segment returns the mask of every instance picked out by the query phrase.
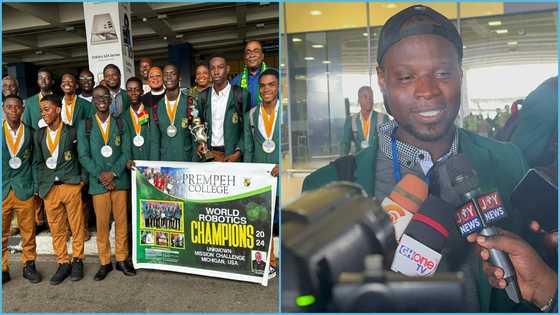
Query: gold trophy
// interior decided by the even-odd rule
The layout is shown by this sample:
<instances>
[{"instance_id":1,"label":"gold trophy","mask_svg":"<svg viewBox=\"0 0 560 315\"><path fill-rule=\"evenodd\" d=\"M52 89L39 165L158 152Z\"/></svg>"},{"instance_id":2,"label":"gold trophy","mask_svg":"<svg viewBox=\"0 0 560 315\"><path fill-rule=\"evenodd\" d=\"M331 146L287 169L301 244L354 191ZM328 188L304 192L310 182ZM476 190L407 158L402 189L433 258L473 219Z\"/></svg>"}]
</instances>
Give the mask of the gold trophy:
<instances>
[{"instance_id":1,"label":"gold trophy","mask_svg":"<svg viewBox=\"0 0 560 315\"><path fill-rule=\"evenodd\" d=\"M198 97L199 91L193 87L188 89L188 94L187 105L189 109L188 111L189 129L194 138L196 144L197 153L200 158L203 162L209 162L215 159L212 154L208 149L207 143L208 139L207 130L207 125L199 116L196 106L198 102ZM197 149L200 147L200 150Z\"/></svg>"}]
</instances>

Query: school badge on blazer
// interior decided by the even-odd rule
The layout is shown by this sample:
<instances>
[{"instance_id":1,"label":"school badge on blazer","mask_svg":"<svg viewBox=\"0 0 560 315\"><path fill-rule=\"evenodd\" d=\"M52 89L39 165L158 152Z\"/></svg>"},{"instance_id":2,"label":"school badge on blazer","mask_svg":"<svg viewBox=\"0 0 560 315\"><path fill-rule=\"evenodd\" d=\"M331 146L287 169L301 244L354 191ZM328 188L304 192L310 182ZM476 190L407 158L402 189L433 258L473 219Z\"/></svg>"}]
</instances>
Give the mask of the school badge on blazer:
<instances>
[{"instance_id":1,"label":"school badge on blazer","mask_svg":"<svg viewBox=\"0 0 560 315\"><path fill-rule=\"evenodd\" d=\"M245 178L243 182L243 183L245 187L249 187L251 184L251 179L249 178Z\"/></svg>"},{"instance_id":2,"label":"school badge on blazer","mask_svg":"<svg viewBox=\"0 0 560 315\"><path fill-rule=\"evenodd\" d=\"M31 154L31 148L30 150L29 148L25 150L23 156L22 155L23 160L25 160L29 158Z\"/></svg>"},{"instance_id":3,"label":"school badge on blazer","mask_svg":"<svg viewBox=\"0 0 560 315\"><path fill-rule=\"evenodd\" d=\"M235 111L232 116L232 122L233 124L237 124L239 120L238 114Z\"/></svg>"},{"instance_id":4,"label":"school badge on blazer","mask_svg":"<svg viewBox=\"0 0 560 315\"><path fill-rule=\"evenodd\" d=\"M114 142L116 146L120 146L121 142L121 138L118 134L116 137L115 135Z\"/></svg>"},{"instance_id":5,"label":"school badge on blazer","mask_svg":"<svg viewBox=\"0 0 560 315\"><path fill-rule=\"evenodd\" d=\"M181 127L184 129L188 127L189 123L187 118L185 117L184 117L181 122Z\"/></svg>"},{"instance_id":6,"label":"school badge on blazer","mask_svg":"<svg viewBox=\"0 0 560 315\"><path fill-rule=\"evenodd\" d=\"M64 157L65 161L70 161L72 158L72 152L69 150L64 152Z\"/></svg>"}]
</instances>

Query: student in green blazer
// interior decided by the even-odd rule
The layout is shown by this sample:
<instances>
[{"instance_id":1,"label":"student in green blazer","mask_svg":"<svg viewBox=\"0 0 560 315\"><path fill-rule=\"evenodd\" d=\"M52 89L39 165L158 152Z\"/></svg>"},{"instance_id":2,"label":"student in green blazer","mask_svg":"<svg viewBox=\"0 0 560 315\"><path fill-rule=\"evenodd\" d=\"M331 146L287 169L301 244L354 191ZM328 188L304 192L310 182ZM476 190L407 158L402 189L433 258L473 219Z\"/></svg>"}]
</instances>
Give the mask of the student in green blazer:
<instances>
[{"instance_id":1,"label":"student in green blazer","mask_svg":"<svg viewBox=\"0 0 560 315\"><path fill-rule=\"evenodd\" d=\"M12 218L15 212L22 239L23 251L21 258L23 265L23 277L34 283L40 282L42 278L35 268L35 261L37 257L35 235L35 220L33 196L34 194L32 172L33 129L24 125L21 120L23 109L23 101L18 95L8 95L5 99L3 105L4 115L2 145L2 251L2 284L10 280L7 257L8 236Z\"/></svg>"},{"instance_id":2,"label":"student in green blazer","mask_svg":"<svg viewBox=\"0 0 560 315\"><path fill-rule=\"evenodd\" d=\"M83 120L92 116L95 112L95 110L90 102L78 96L76 92L78 84L74 75L69 73L64 73L61 78L61 83L60 87L63 92L61 118L64 123L71 126L77 127ZM88 240L89 236L88 224L89 218L89 210L91 207L91 198L86 194L87 188L84 185L83 190L84 192L82 196L84 204L84 209L83 207L85 225L84 226L85 239ZM87 175L84 174L85 184L87 184Z\"/></svg>"},{"instance_id":3,"label":"student in green blazer","mask_svg":"<svg viewBox=\"0 0 560 315\"><path fill-rule=\"evenodd\" d=\"M209 66L213 82L212 88L207 90L209 92L200 94L200 98L198 104L198 110L199 114L207 124L208 147L214 157L216 157L216 161L231 162L241 161L244 148L243 141L243 116L248 106L250 97L247 91L237 86L233 86L228 82L228 78L230 67L227 63L225 57L218 55L211 58L209 62Z\"/></svg>"},{"instance_id":4,"label":"student in green blazer","mask_svg":"<svg viewBox=\"0 0 560 315\"><path fill-rule=\"evenodd\" d=\"M271 172L271 175L278 178L279 168L279 160L281 147L280 134L279 113L280 109L278 97L279 83L279 77L278 73L275 69L269 68L261 73L259 79L259 92L262 103L250 109L244 120L244 150L243 161L251 163L265 163L276 164ZM279 199L277 193L273 222L273 232L278 230L279 209L278 204ZM270 259L270 267L269 276L273 276L276 274L277 262L273 249Z\"/></svg>"},{"instance_id":5,"label":"student in green blazer","mask_svg":"<svg viewBox=\"0 0 560 315\"><path fill-rule=\"evenodd\" d=\"M76 129L63 123L61 119L62 106L59 98L53 95L46 95L41 102L41 108L42 118L48 126L38 130L34 136L34 171L35 190L44 201L44 206L52 236L53 248L57 256L58 268L56 272L50 280L51 285L58 285L69 275L74 282L83 279L84 237L84 226L83 203L81 197L82 180L80 167L78 159L77 145L78 139ZM72 234L72 257L71 265L66 245L67 241L68 223Z\"/></svg>"},{"instance_id":6,"label":"student in green blazer","mask_svg":"<svg viewBox=\"0 0 560 315\"><path fill-rule=\"evenodd\" d=\"M64 123L68 125L77 127L78 124L83 120L92 116L95 110L92 104L86 100L77 96L76 92L78 85L75 76L69 73L62 74L61 83L61 88L64 93L64 96L62 100L62 110L61 117Z\"/></svg>"},{"instance_id":7,"label":"student in green blazer","mask_svg":"<svg viewBox=\"0 0 560 315\"><path fill-rule=\"evenodd\" d=\"M187 96L181 93L179 88L180 72L178 68L174 65L170 64L165 66L163 70L163 78L166 89L165 95L158 103L156 128L155 137L159 137L159 147L153 145L150 150L152 151L151 157L157 160L158 155L160 161L185 161L190 162L193 158L193 144L192 135L189 129L189 122L187 116Z\"/></svg>"},{"instance_id":8,"label":"student in green blazer","mask_svg":"<svg viewBox=\"0 0 560 315\"><path fill-rule=\"evenodd\" d=\"M119 116L128 108L129 100L126 92L124 89L120 88L121 84L121 72L117 65L111 64L107 64L103 70L104 82L107 88L110 90L112 101L110 108L111 113Z\"/></svg>"},{"instance_id":9,"label":"student in green blazer","mask_svg":"<svg viewBox=\"0 0 560 315\"><path fill-rule=\"evenodd\" d=\"M245 148L243 158L243 162L256 163L265 163L276 164L272 174L275 178L278 174L278 168L280 148L280 140L279 133L280 129L278 113L279 109L278 92L278 73L276 70L269 68L260 75L259 82L259 89L261 96L262 104L251 109L246 115L244 122L244 142Z\"/></svg>"},{"instance_id":10,"label":"student in green blazer","mask_svg":"<svg viewBox=\"0 0 560 315\"><path fill-rule=\"evenodd\" d=\"M111 251L109 239L110 219L112 213L115 223L115 254L117 262L116 268L126 275L135 275L135 270L127 259L129 251L128 244L128 229L127 225L128 205L128 191L130 187L130 176L125 164L130 160L130 134L120 117L116 117L110 111L111 98L109 89L99 86L93 89L93 100L97 110L96 114L79 126L78 135L81 140L78 145L80 162L89 174L89 192L93 197L94 208L96 215L97 239L97 246L100 263L100 267L93 280L102 281L113 268L111 261Z\"/></svg>"},{"instance_id":11,"label":"student in green blazer","mask_svg":"<svg viewBox=\"0 0 560 315\"><path fill-rule=\"evenodd\" d=\"M368 194L381 200L390 193L399 180L399 173L413 172L426 177L434 162L444 160L450 155L463 153L479 175L480 188L483 192L498 191L509 213L508 218L500 222L500 226L517 233L528 223L522 221L510 204L511 191L527 171L527 164L517 146L484 138L455 126L454 121L460 109L462 73L461 65L463 49L462 41L455 27L447 18L426 6L414 5L396 14L386 22L380 33L377 58L378 64L378 81L387 110L396 120L384 123L379 130L378 145L370 147L355 155L355 168L351 173L351 180L361 185ZM476 309L472 311L491 312L536 311L534 307L526 303L514 304L506 295L503 289L492 289L481 266L480 258L475 251L459 246L455 249L451 248L443 258L447 262L460 258L458 269L468 271L466 278L465 305ZM332 164L316 170L304 180L303 190L315 189L339 178L336 167ZM456 235L449 243L455 241L464 244Z\"/></svg>"},{"instance_id":12,"label":"student in green blazer","mask_svg":"<svg viewBox=\"0 0 560 315\"><path fill-rule=\"evenodd\" d=\"M156 134L155 125L153 118L152 108L144 106L140 99L143 92L142 81L136 77L132 77L127 80L126 85L127 94L130 101L130 105L128 109L128 113L125 113L121 116L129 132L131 139L131 157L127 164L128 169L134 166L133 160L159 160L158 150L151 150L151 147L159 148L159 138Z\"/></svg>"},{"instance_id":13,"label":"student in green blazer","mask_svg":"<svg viewBox=\"0 0 560 315\"><path fill-rule=\"evenodd\" d=\"M358 102L360 106L360 112L347 118L344 127L344 131L341 146L341 154L342 156L350 154L351 144L354 143L355 153L356 153L368 147L377 145L377 128L383 122L388 121L388 116L373 110L373 92L370 86L362 86L358 91Z\"/></svg>"},{"instance_id":14,"label":"student in green blazer","mask_svg":"<svg viewBox=\"0 0 560 315\"><path fill-rule=\"evenodd\" d=\"M47 126L41 119L40 105L40 101L44 96L52 94L52 86L54 83L52 72L45 68L43 68L38 70L37 77L37 83L40 89L39 93L30 97L25 100L25 109L23 115L23 121L26 125L31 127L35 130Z\"/></svg>"}]
</instances>

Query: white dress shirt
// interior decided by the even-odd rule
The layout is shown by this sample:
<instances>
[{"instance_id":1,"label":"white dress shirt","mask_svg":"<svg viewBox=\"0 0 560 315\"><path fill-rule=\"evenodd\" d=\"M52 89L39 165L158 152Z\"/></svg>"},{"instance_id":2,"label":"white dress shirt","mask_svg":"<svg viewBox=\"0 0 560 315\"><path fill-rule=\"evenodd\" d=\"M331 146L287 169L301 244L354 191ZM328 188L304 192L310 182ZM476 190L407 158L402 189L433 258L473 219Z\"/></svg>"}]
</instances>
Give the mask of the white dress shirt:
<instances>
[{"instance_id":1,"label":"white dress shirt","mask_svg":"<svg viewBox=\"0 0 560 315\"><path fill-rule=\"evenodd\" d=\"M211 146L217 147L224 146L224 122L229 95L231 90L231 86L228 82L225 88L218 92L212 87L211 101L212 125L212 135Z\"/></svg>"}]
</instances>

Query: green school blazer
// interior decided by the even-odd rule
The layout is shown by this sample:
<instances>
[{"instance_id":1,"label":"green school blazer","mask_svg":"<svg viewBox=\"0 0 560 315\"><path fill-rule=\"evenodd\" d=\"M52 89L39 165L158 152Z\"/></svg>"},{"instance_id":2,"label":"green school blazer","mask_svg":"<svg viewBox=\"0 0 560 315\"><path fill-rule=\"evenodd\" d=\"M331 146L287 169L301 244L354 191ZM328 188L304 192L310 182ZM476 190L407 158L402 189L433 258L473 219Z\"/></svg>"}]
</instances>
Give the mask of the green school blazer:
<instances>
[{"instance_id":1,"label":"green school blazer","mask_svg":"<svg viewBox=\"0 0 560 315\"><path fill-rule=\"evenodd\" d=\"M96 110L93 104L90 102L80 97L77 97L76 104L74 109L72 121L72 125L77 128L80 123L84 120L88 118L92 117L93 114L95 114ZM66 110L63 107L62 110Z\"/></svg>"},{"instance_id":2,"label":"green school blazer","mask_svg":"<svg viewBox=\"0 0 560 315\"><path fill-rule=\"evenodd\" d=\"M259 130L259 125L261 105L254 107L246 114L246 118L244 120L244 141L245 149L243 155L243 161L251 163L264 163L279 164L280 136L279 137L280 130L278 112L276 118L276 123L273 132L273 140L275 143L275 150L271 153L266 153L262 148L262 144L265 140L265 139ZM278 111L282 110L278 108Z\"/></svg>"},{"instance_id":3,"label":"green school blazer","mask_svg":"<svg viewBox=\"0 0 560 315\"><path fill-rule=\"evenodd\" d=\"M16 156L20 158L22 162L21 166L17 169L10 168L9 163L10 158L11 158L6 140L5 135L2 136L2 187L3 201L7 196L12 189L19 200L26 200L32 197L34 193L34 186L32 173L33 153L33 129L27 126L24 126L24 137L22 145Z\"/></svg>"},{"instance_id":4,"label":"green school blazer","mask_svg":"<svg viewBox=\"0 0 560 315\"><path fill-rule=\"evenodd\" d=\"M39 106L39 102L40 92L30 97L25 100L25 107L24 112L22 117L22 121L28 126L29 126L35 130L39 129L38 123L41 118L41 114Z\"/></svg>"},{"instance_id":5,"label":"green school blazer","mask_svg":"<svg viewBox=\"0 0 560 315\"><path fill-rule=\"evenodd\" d=\"M82 179L81 169L78 158L77 143L77 134L74 127L63 124L58 150L57 167L53 170L49 169L44 162L52 155L48 149L46 139L48 132L47 127L42 128L35 132L34 137L34 150L35 150L33 167L36 171L36 187L40 197L44 199L55 181L61 181L68 184L78 184Z\"/></svg>"},{"instance_id":6,"label":"green school blazer","mask_svg":"<svg viewBox=\"0 0 560 315\"><path fill-rule=\"evenodd\" d=\"M361 143L365 139L363 135L363 128L360 116L362 115L358 113L347 118L345 122L342 141L341 144L341 155L349 155L351 148L351 143L353 142L356 149L356 153L362 151ZM369 141L369 146L377 146L377 138L378 118L383 122L389 120L388 116L373 110L370 119L370 130L368 139Z\"/></svg>"},{"instance_id":7,"label":"green school blazer","mask_svg":"<svg viewBox=\"0 0 560 315\"><path fill-rule=\"evenodd\" d=\"M108 192L105 188L98 180L99 175L105 171L110 171L117 175L113 181L117 190L128 190L130 187L130 175L125 165L130 158L130 147L131 141L128 129L123 122L123 129L119 130L116 117L112 116L110 123L110 128L108 144L112 149L112 155L104 158L101 154L101 149L104 145L104 141L99 127L95 118L92 118L91 130L89 136L86 133L86 122L80 124L78 128L78 136L80 140L78 144L79 159L82 166L89 175L89 194L94 195Z\"/></svg>"},{"instance_id":8,"label":"green school blazer","mask_svg":"<svg viewBox=\"0 0 560 315\"><path fill-rule=\"evenodd\" d=\"M167 134L167 129L171 124L166 110L165 97L162 98L158 103L158 122L154 129L155 129L155 133L154 137L158 137L159 141L159 147L153 146L149 149L152 151L151 157L160 156L155 160L168 161L183 161L190 162L193 158L193 139L188 124L186 111L188 106L186 104L187 98L186 94L181 94L175 118L174 125L177 129L177 134L173 137L169 137Z\"/></svg>"},{"instance_id":9,"label":"green school blazer","mask_svg":"<svg viewBox=\"0 0 560 315\"><path fill-rule=\"evenodd\" d=\"M159 160L159 135L157 132L153 117L152 108L144 106L144 111L148 112L148 121L144 125L140 125L140 135L144 138L144 142L142 146L138 147L134 145L133 140L136 135L132 118L130 114L130 107L124 112L120 116L124 121L130 135L131 160ZM153 151L151 147L155 148Z\"/></svg>"},{"instance_id":10,"label":"green school blazer","mask_svg":"<svg viewBox=\"0 0 560 315\"><path fill-rule=\"evenodd\" d=\"M226 111L224 121L224 146L226 156L233 154L237 148L243 153L245 148L243 142L243 112L249 102L250 95L238 86L231 86L226 107ZM213 88L209 88L206 96L206 102L204 105L201 97L199 98L198 109L202 116L208 127L208 145L211 146L212 134L212 96ZM242 102L241 113L238 113L237 105L237 101L234 95L236 93L241 93ZM234 92L234 90L238 90L238 92Z\"/></svg>"},{"instance_id":11,"label":"green school blazer","mask_svg":"<svg viewBox=\"0 0 560 315\"><path fill-rule=\"evenodd\" d=\"M500 142L484 137L463 129L459 129L459 152L465 154L472 164L479 176L480 187L483 192L487 192L497 190L502 198L505 207L508 211L508 218L503 220L499 225L504 228L514 232L521 231L521 224L514 210L511 206L510 199L512 191L515 186L528 170L528 166L519 149L513 144ZM477 282L481 312L493 312L536 311L526 303L515 304L506 296L505 291L491 288L480 265ZM356 169L354 173L355 182L361 185L370 196L374 196L375 188L375 169L378 146L371 146L356 155ZM319 188L338 179L335 166L329 165L316 170L306 177L303 184L303 190L307 191Z\"/></svg>"}]
</instances>

